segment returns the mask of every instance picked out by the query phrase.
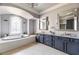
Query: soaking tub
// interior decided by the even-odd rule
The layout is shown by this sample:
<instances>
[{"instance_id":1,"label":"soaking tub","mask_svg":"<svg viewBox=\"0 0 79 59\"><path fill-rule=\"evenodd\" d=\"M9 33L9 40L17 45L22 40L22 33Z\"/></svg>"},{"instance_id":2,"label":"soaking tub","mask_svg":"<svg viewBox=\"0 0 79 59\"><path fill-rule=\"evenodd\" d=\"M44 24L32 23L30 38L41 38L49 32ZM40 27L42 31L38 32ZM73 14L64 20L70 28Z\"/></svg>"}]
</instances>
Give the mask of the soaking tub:
<instances>
[{"instance_id":1,"label":"soaking tub","mask_svg":"<svg viewBox=\"0 0 79 59\"><path fill-rule=\"evenodd\" d=\"M5 40L12 40L16 39L25 38L29 36L30 35L9 35L11 36L7 36L0 39Z\"/></svg>"},{"instance_id":2,"label":"soaking tub","mask_svg":"<svg viewBox=\"0 0 79 59\"><path fill-rule=\"evenodd\" d=\"M13 38L13 37L5 37L5 39L4 38L0 38L0 53L2 53L12 49L14 49L23 45L25 45L33 42L35 42L35 35L26 36L26 37L19 37L19 38L16 38L17 37ZM6 39L7 38L7 39ZM8 40L7 40L8 39Z\"/></svg>"}]
</instances>

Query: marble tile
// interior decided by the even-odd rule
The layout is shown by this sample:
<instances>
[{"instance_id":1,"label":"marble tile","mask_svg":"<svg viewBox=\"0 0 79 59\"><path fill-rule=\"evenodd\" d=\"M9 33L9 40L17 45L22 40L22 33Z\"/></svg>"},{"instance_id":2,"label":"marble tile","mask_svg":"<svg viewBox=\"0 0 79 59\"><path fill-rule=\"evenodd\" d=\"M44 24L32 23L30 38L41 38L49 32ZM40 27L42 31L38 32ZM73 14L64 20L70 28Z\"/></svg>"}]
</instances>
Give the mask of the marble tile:
<instances>
[{"instance_id":1,"label":"marble tile","mask_svg":"<svg viewBox=\"0 0 79 59\"><path fill-rule=\"evenodd\" d=\"M33 43L27 46L25 46L12 50L5 53L3 54L8 55L69 55L65 53L50 47L40 43Z\"/></svg>"}]
</instances>

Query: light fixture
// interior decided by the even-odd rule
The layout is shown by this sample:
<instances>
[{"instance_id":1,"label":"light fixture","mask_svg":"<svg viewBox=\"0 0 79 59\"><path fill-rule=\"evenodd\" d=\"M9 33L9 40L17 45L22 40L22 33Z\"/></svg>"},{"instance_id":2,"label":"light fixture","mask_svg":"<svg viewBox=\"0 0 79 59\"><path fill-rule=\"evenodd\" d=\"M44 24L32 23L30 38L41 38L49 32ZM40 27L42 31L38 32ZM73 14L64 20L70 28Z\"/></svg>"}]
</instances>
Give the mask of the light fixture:
<instances>
[{"instance_id":1,"label":"light fixture","mask_svg":"<svg viewBox=\"0 0 79 59\"><path fill-rule=\"evenodd\" d=\"M9 21L5 19L4 21Z\"/></svg>"},{"instance_id":2,"label":"light fixture","mask_svg":"<svg viewBox=\"0 0 79 59\"><path fill-rule=\"evenodd\" d=\"M37 3L31 3L31 7L33 8L41 5Z\"/></svg>"}]
</instances>

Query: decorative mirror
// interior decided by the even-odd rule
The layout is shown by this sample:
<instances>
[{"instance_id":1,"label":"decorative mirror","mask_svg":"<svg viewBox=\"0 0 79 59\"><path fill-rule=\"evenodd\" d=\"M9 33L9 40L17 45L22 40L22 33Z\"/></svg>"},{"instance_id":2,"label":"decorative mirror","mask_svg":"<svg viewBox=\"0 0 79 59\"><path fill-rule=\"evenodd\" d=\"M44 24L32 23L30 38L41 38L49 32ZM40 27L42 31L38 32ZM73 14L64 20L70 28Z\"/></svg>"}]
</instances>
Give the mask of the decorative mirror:
<instances>
[{"instance_id":1,"label":"decorative mirror","mask_svg":"<svg viewBox=\"0 0 79 59\"><path fill-rule=\"evenodd\" d=\"M48 22L48 17L46 17L42 19L39 21L39 29L44 30L48 30L49 20Z\"/></svg>"},{"instance_id":2,"label":"decorative mirror","mask_svg":"<svg viewBox=\"0 0 79 59\"><path fill-rule=\"evenodd\" d=\"M79 13L79 9L70 9L72 10L68 10L60 13L59 16L59 26L60 30L65 30L69 31L73 30L74 31L78 31L79 29L77 28L79 28L78 24L79 24L78 20L79 20L78 16L79 17L78 11ZM62 13L63 13L63 14L62 15Z\"/></svg>"}]
</instances>

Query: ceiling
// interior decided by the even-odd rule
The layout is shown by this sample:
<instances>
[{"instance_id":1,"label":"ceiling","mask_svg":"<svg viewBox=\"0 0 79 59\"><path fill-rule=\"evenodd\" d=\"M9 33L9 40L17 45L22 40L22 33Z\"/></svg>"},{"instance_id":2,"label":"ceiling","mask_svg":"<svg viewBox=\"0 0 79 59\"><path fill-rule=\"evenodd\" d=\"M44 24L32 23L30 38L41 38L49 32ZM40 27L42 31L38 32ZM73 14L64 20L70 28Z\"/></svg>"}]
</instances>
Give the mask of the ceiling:
<instances>
[{"instance_id":1,"label":"ceiling","mask_svg":"<svg viewBox=\"0 0 79 59\"><path fill-rule=\"evenodd\" d=\"M59 3L26 3L25 5L31 8L32 8L38 12L41 12L45 10L58 4ZM33 6L32 7L32 5L33 5Z\"/></svg>"},{"instance_id":2,"label":"ceiling","mask_svg":"<svg viewBox=\"0 0 79 59\"><path fill-rule=\"evenodd\" d=\"M62 5L62 3L0 3L0 5L10 6L14 6L22 9L27 10L36 14L38 14L38 15L47 10L50 10L52 8L58 7Z\"/></svg>"}]
</instances>

